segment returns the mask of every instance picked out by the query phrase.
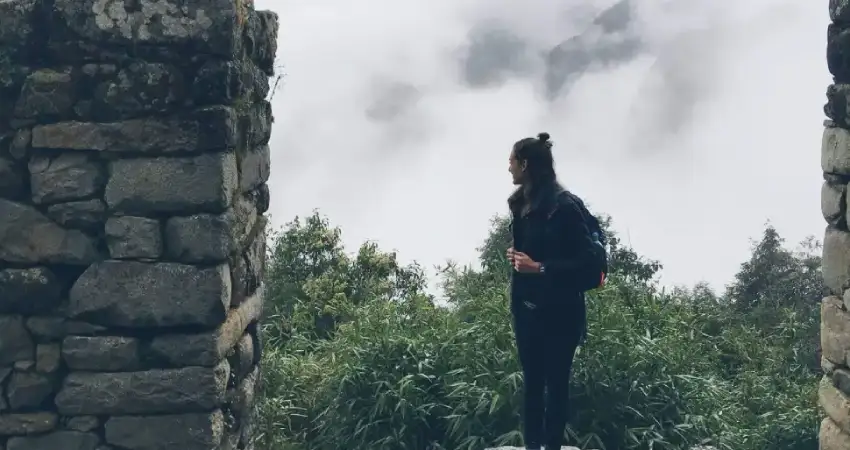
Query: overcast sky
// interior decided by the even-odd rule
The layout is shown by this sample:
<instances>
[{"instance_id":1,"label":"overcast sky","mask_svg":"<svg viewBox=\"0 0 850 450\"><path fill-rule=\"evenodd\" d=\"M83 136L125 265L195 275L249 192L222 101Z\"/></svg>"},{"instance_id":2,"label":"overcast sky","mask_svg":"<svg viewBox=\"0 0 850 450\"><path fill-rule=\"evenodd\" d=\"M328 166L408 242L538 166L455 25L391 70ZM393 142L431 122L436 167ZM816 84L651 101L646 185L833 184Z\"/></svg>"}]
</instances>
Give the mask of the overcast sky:
<instances>
[{"instance_id":1,"label":"overcast sky","mask_svg":"<svg viewBox=\"0 0 850 450\"><path fill-rule=\"evenodd\" d=\"M691 284L703 280L721 288L749 255L750 239L758 236L769 219L792 244L811 234L821 239L824 225L819 206L821 178L819 159L825 89L831 80L825 67L826 3L807 0L739 0L735 5L715 0L381 0L256 0L257 9L274 9L280 15L279 58L286 75L274 97L272 216L276 227L317 208L341 229L351 250L367 239L429 267L448 259L472 263L493 215L506 212L505 198L511 190L507 159L513 141L547 130L552 136L560 181L588 202L592 210L612 215L617 230L642 254L662 261L664 284Z\"/></svg>"}]
</instances>

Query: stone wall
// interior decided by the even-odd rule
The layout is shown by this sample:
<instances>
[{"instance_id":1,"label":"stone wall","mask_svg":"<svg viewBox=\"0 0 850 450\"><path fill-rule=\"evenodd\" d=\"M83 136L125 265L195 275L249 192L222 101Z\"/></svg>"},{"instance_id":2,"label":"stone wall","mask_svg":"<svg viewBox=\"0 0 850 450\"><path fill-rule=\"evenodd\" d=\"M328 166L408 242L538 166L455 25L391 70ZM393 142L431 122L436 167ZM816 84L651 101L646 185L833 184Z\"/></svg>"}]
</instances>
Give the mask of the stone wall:
<instances>
[{"instance_id":1,"label":"stone wall","mask_svg":"<svg viewBox=\"0 0 850 450\"><path fill-rule=\"evenodd\" d=\"M262 306L262 286L268 189L271 112L267 97L276 48L277 18L273 13L254 11L249 0L0 0L0 450L202 450L251 448L250 410L259 372L260 349L257 323Z\"/></svg>"},{"instance_id":2,"label":"stone wall","mask_svg":"<svg viewBox=\"0 0 850 450\"><path fill-rule=\"evenodd\" d=\"M827 103L824 108L827 118L822 143L821 163L825 181L822 188L821 205L824 218L828 224L824 237L823 269L824 281L831 295L823 300L821 307L821 330L822 364L825 375L819 384L819 403L826 415L820 427L820 450L850 450L850 232L848 228L850 210L847 193L850 182L850 3L846 0L829 0L829 10L832 22L829 26L827 36L827 63L835 83L827 88Z\"/></svg>"}]
</instances>

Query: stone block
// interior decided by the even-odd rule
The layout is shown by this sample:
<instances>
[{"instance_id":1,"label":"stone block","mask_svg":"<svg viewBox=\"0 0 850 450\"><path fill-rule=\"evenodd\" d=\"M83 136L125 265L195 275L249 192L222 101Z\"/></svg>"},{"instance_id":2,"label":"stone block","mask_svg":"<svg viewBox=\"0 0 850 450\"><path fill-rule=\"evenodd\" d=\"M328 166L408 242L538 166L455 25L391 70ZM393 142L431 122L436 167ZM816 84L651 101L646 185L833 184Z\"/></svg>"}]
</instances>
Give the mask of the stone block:
<instances>
[{"instance_id":1,"label":"stone block","mask_svg":"<svg viewBox=\"0 0 850 450\"><path fill-rule=\"evenodd\" d=\"M846 203L846 198L847 184L835 185L824 181L821 191L821 210L824 218L830 226L840 229L846 229L846 214L847 210Z\"/></svg>"},{"instance_id":2,"label":"stone block","mask_svg":"<svg viewBox=\"0 0 850 450\"><path fill-rule=\"evenodd\" d=\"M825 418L821 423L819 435L819 450L845 450L850 449L850 434L841 431L839 427L829 418Z\"/></svg>"},{"instance_id":3,"label":"stone block","mask_svg":"<svg viewBox=\"0 0 850 450\"><path fill-rule=\"evenodd\" d=\"M833 76L835 83L845 83L850 82L850 28L845 24L838 24L834 23L827 26L827 49L826 53L827 65L829 71Z\"/></svg>"},{"instance_id":4,"label":"stone block","mask_svg":"<svg viewBox=\"0 0 850 450\"><path fill-rule=\"evenodd\" d=\"M256 225L257 213L255 206L245 198L238 196L233 202L233 206L225 213L220 215L200 214L184 217L174 217L167 220L165 228L166 255L170 260L188 263L217 263L227 261L229 257L242 251L248 244L248 237Z\"/></svg>"},{"instance_id":5,"label":"stone block","mask_svg":"<svg viewBox=\"0 0 850 450\"><path fill-rule=\"evenodd\" d=\"M234 56L241 42L239 17L242 13L237 2L230 0L198 0L186 3L173 0L142 0L136 4L126 4L122 1L106 0L56 0L54 8L57 20L78 39L134 47L145 47L158 46L190 49L197 53L205 53L228 58ZM68 39L73 36L57 36L57 39ZM179 52L176 57L183 56Z\"/></svg>"},{"instance_id":6,"label":"stone block","mask_svg":"<svg viewBox=\"0 0 850 450\"><path fill-rule=\"evenodd\" d=\"M226 264L218 267L202 268L174 263L150 263L108 260L96 263L89 267L70 290L70 313L73 317L104 326L142 328L152 327L197 326L216 327L224 321L230 301L231 290L229 268Z\"/></svg>"},{"instance_id":7,"label":"stone block","mask_svg":"<svg viewBox=\"0 0 850 450\"><path fill-rule=\"evenodd\" d=\"M268 181L270 174L270 150L268 145L264 144L257 147L253 147L246 150L242 153L239 163L239 182L240 192L245 193L252 191Z\"/></svg>"},{"instance_id":8,"label":"stone block","mask_svg":"<svg viewBox=\"0 0 850 450\"><path fill-rule=\"evenodd\" d=\"M91 337L81 336L68 336L62 343L62 358L71 370L82 371L132 371L141 369L140 350L140 344L138 338L114 336Z\"/></svg>"},{"instance_id":9,"label":"stone block","mask_svg":"<svg viewBox=\"0 0 850 450\"><path fill-rule=\"evenodd\" d=\"M37 204L48 204L76 200L85 199L96 194L103 188L105 181L105 176L101 165L91 160L88 155L80 153L64 153L54 157L41 156L32 158L29 163L30 181L33 201Z\"/></svg>"},{"instance_id":10,"label":"stone block","mask_svg":"<svg viewBox=\"0 0 850 450\"><path fill-rule=\"evenodd\" d=\"M80 321L68 320L62 317L48 316L33 316L26 319L26 327L37 342L52 342L61 341L66 335L79 335L84 336L97 334L106 330L105 327Z\"/></svg>"},{"instance_id":11,"label":"stone block","mask_svg":"<svg viewBox=\"0 0 850 450\"><path fill-rule=\"evenodd\" d=\"M822 140L821 164L822 170L826 173L841 175L850 175L850 130L836 126L829 126L824 129Z\"/></svg>"},{"instance_id":12,"label":"stone block","mask_svg":"<svg viewBox=\"0 0 850 450\"><path fill-rule=\"evenodd\" d=\"M87 265L100 258L94 239L77 230L65 230L33 207L0 198L0 217L4 218L0 223L0 260L13 263L30 264L47 263L73 265Z\"/></svg>"},{"instance_id":13,"label":"stone block","mask_svg":"<svg viewBox=\"0 0 850 450\"><path fill-rule=\"evenodd\" d=\"M116 259L156 259L162 256L164 247L163 241L162 228L159 220L150 218L127 216L109 218L105 225L105 235L111 258Z\"/></svg>"},{"instance_id":14,"label":"stone block","mask_svg":"<svg viewBox=\"0 0 850 450\"><path fill-rule=\"evenodd\" d=\"M1 47L0 57L13 59L30 54L33 50L34 39L37 34L36 29L38 25L37 16L41 7L41 0L12 0L0 2L0 49Z\"/></svg>"},{"instance_id":15,"label":"stone block","mask_svg":"<svg viewBox=\"0 0 850 450\"><path fill-rule=\"evenodd\" d=\"M9 365L18 361L31 360L35 357L35 344L24 324L24 319L20 316L0 316L0 365Z\"/></svg>"},{"instance_id":16,"label":"stone block","mask_svg":"<svg viewBox=\"0 0 850 450\"><path fill-rule=\"evenodd\" d=\"M58 420L58 416L54 413L44 412L36 413L0 414L0 436L6 436L25 435L46 433L56 428Z\"/></svg>"},{"instance_id":17,"label":"stone block","mask_svg":"<svg viewBox=\"0 0 850 450\"><path fill-rule=\"evenodd\" d=\"M850 313L843 309L843 305L841 299L834 297L826 297L821 304L821 339L822 357L837 365L842 366L847 363L847 356L850 351Z\"/></svg>"},{"instance_id":18,"label":"stone block","mask_svg":"<svg viewBox=\"0 0 850 450\"><path fill-rule=\"evenodd\" d=\"M832 294L842 295L845 289L850 287L850 233L830 227L826 229L823 247L823 255L822 268L824 283Z\"/></svg>"},{"instance_id":19,"label":"stone block","mask_svg":"<svg viewBox=\"0 0 850 450\"><path fill-rule=\"evenodd\" d=\"M13 200L21 198L27 194L28 190L23 177L21 171L16 162L5 158L0 158L0 198L12 199Z\"/></svg>"},{"instance_id":20,"label":"stone block","mask_svg":"<svg viewBox=\"0 0 850 450\"><path fill-rule=\"evenodd\" d=\"M183 158L162 157L146 159L118 160L111 163L111 176L105 191L106 202L111 210L128 214L134 214L143 216L166 213L176 214L195 213L224 213L231 204L234 194L238 186L236 161L233 153L219 153Z\"/></svg>"},{"instance_id":21,"label":"stone block","mask_svg":"<svg viewBox=\"0 0 850 450\"><path fill-rule=\"evenodd\" d=\"M270 139L273 120L272 108L270 102L263 100L254 102L240 114L239 125L242 134L242 138L240 147L245 148L259 147L268 143Z\"/></svg>"},{"instance_id":22,"label":"stone block","mask_svg":"<svg viewBox=\"0 0 850 450\"><path fill-rule=\"evenodd\" d=\"M231 306L237 306L249 296L253 294L260 285L265 275L266 251L266 221L264 217L260 217L254 231L250 237L251 242L245 251L233 258L230 265L233 290L231 298Z\"/></svg>"},{"instance_id":23,"label":"stone block","mask_svg":"<svg viewBox=\"0 0 850 450\"><path fill-rule=\"evenodd\" d=\"M25 128L16 131L9 147L9 155L16 160L20 161L26 158L29 153L31 142L31 129Z\"/></svg>"},{"instance_id":24,"label":"stone block","mask_svg":"<svg viewBox=\"0 0 850 450\"><path fill-rule=\"evenodd\" d=\"M255 367L245 378L240 381L234 390L229 393L228 402L233 412L236 417L243 417L248 415L252 412L259 379L259 367Z\"/></svg>"},{"instance_id":25,"label":"stone block","mask_svg":"<svg viewBox=\"0 0 850 450\"><path fill-rule=\"evenodd\" d=\"M211 60L206 63L198 70L192 88L192 99L197 104L230 104L245 99L264 100L269 92L269 85L268 76L264 73L252 62L243 60L231 61Z\"/></svg>"},{"instance_id":26,"label":"stone block","mask_svg":"<svg viewBox=\"0 0 850 450\"><path fill-rule=\"evenodd\" d=\"M187 114L164 118L152 117L104 123L90 122L66 122L37 126L32 129L32 147L37 148L67 150L87 150L114 153L129 156L133 155L156 156L178 153L197 153L234 148L237 143L237 116L230 107L213 106Z\"/></svg>"},{"instance_id":27,"label":"stone block","mask_svg":"<svg viewBox=\"0 0 850 450\"><path fill-rule=\"evenodd\" d=\"M36 370L41 373L54 373L59 369L61 361L61 350L59 344L39 344L36 348Z\"/></svg>"},{"instance_id":28,"label":"stone block","mask_svg":"<svg viewBox=\"0 0 850 450\"><path fill-rule=\"evenodd\" d=\"M205 450L216 449L221 442L225 426L223 415L219 409L211 413L201 413L170 415L113 417L105 422L105 434L107 444L129 450Z\"/></svg>"},{"instance_id":29,"label":"stone block","mask_svg":"<svg viewBox=\"0 0 850 450\"><path fill-rule=\"evenodd\" d=\"M848 106L850 106L850 84L831 84L827 89L826 96L828 101L824 106L824 113L829 118L837 125L844 128L850 127L850 116L848 116Z\"/></svg>"},{"instance_id":30,"label":"stone block","mask_svg":"<svg viewBox=\"0 0 850 450\"><path fill-rule=\"evenodd\" d=\"M254 366L255 349L253 336L249 333L245 333L236 345L234 353L230 362L231 367L233 372L238 379L241 379L248 375Z\"/></svg>"},{"instance_id":31,"label":"stone block","mask_svg":"<svg viewBox=\"0 0 850 450\"><path fill-rule=\"evenodd\" d=\"M263 293L261 289L253 296L239 307L230 310L224 323L214 331L204 333L161 335L153 338L149 349L152 355L172 366L201 366L212 367L218 364L239 342L249 325L261 317L263 308Z\"/></svg>"},{"instance_id":32,"label":"stone block","mask_svg":"<svg viewBox=\"0 0 850 450\"><path fill-rule=\"evenodd\" d=\"M186 93L185 81L179 68L171 64L146 62L137 60L120 70L115 78L102 81L95 89L93 104L93 110L100 111L98 117L121 117L146 113L163 112L185 101Z\"/></svg>"},{"instance_id":33,"label":"stone block","mask_svg":"<svg viewBox=\"0 0 850 450\"><path fill-rule=\"evenodd\" d=\"M83 230L89 233L96 232L103 224L106 219L106 205L101 199L93 199L89 200L75 201L50 205L47 209L47 216L54 221L66 228Z\"/></svg>"},{"instance_id":34,"label":"stone block","mask_svg":"<svg viewBox=\"0 0 850 450\"><path fill-rule=\"evenodd\" d=\"M846 369L840 368L836 368L830 375L831 375L834 386L840 390L843 394L850 396L850 371Z\"/></svg>"},{"instance_id":35,"label":"stone block","mask_svg":"<svg viewBox=\"0 0 850 450\"><path fill-rule=\"evenodd\" d=\"M825 413L838 427L843 433L850 433L850 398L835 387L829 377L823 377L819 385L818 396L819 404Z\"/></svg>"},{"instance_id":36,"label":"stone block","mask_svg":"<svg viewBox=\"0 0 850 450\"><path fill-rule=\"evenodd\" d=\"M100 427L100 419L96 416L77 416L65 418L63 426L66 429L75 431L86 432L93 431Z\"/></svg>"},{"instance_id":37,"label":"stone block","mask_svg":"<svg viewBox=\"0 0 850 450\"><path fill-rule=\"evenodd\" d=\"M850 1L846 0L829 0L829 13L830 19L834 22L841 23L846 22L850 22Z\"/></svg>"},{"instance_id":38,"label":"stone block","mask_svg":"<svg viewBox=\"0 0 850 450\"><path fill-rule=\"evenodd\" d=\"M96 434L92 433L83 433L72 431L61 430L37 436L19 437L12 437L7 443L7 450L80 450L97 450L100 440Z\"/></svg>"},{"instance_id":39,"label":"stone block","mask_svg":"<svg viewBox=\"0 0 850 450\"><path fill-rule=\"evenodd\" d=\"M9 313L32 314L47 313L55 309L61 302L63 284L50 269L43 267L36 267L25 269L10 269L0 270L0 313Z\"/></svg>"},{"instance_id":40,"label":"stone block","mask_svg":"<svg viewBox=\"0 0 850 450\"><path fill-rule=\"evenodd\" d=\"M37 373L14 371L10 377L6 390L9 405L13 410L26 409L34 409L40 407L54 393L54 385L51 379L45 375Z\"/></svg>"},{"instance_id":41,"label":"stone block","mask_svg":"<svg viewBox=\"0 0 850 450\"><path fill-rule=\"evenodd\" d=\"M273 12L269 11L251 11L247 16L245 28L245 42L249 55L252 59L266 74L271 75L274 73L274 65L277 49L277 36L279 28L279 23L277 15Z\"/></svg>"},{"instance_id":42,"label":"stone block","mask_svg":"<svg viewBox=\"0 0 850 450\"><path fill-rule=\"evenodd\" d=\"M77 372L69 374L56 397L56 404L60 414L72 416L79 415L116 415L169 414L195 412L205 412L218 408L224 401L228 377L230 369L225 361L214 368L191 367L179 369L159 369L142 372L110 373L87 373Z\"/></svg>"},{"instance_id":43,"label":"stone block","mask_svg":"<svg viewBox=\"0 0 850 450\"><path fill-rule=\"evenodd\" d=\"M44 69L36 70L27 77L21 93L15 106L14 117L21 119L35 119L43 117L56 118L61 118L72 113L77 99L77 89L71 68L63 68L58 70L50 69Z\"/></svg>"}]
</instances>

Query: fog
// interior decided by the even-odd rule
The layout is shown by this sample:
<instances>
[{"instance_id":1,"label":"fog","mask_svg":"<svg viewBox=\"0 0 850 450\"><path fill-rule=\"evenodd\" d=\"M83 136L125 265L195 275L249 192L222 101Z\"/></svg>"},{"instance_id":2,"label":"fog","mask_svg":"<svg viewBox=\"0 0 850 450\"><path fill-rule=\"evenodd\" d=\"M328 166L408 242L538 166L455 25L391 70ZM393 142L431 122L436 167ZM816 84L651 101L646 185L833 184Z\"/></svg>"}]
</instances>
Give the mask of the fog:
<instances>
[{"instance_id":1,"label":"fog","mask_svg":"<svg viewBox=\"0 0 850 450\"><path fill-rule=\"evenodd\" d=\"M507 161L512 142L545 130L552 135L558 173L563 184L587 201L593 211L610 214L620 235L640 253L665 264L661 282L668 285L706 281L719 288L731 280L769 220L792 245L811 234L821 239L824 225L819 206L821 179L819 157L826 87L831 82L825 63L827 5L809 0L741 0L733 4L711 0L555 1L547 0L255 0L258 9L272 9L280 15L279 58L283 76L273 99L275 121L272 140L271 213L275 227L317 209L342 229L350 251L367 239L398 252L401 258L431 267L448 259L473 264L493 215L506 212L506 198L512 190Z\"/></svg>"}]
</instances>

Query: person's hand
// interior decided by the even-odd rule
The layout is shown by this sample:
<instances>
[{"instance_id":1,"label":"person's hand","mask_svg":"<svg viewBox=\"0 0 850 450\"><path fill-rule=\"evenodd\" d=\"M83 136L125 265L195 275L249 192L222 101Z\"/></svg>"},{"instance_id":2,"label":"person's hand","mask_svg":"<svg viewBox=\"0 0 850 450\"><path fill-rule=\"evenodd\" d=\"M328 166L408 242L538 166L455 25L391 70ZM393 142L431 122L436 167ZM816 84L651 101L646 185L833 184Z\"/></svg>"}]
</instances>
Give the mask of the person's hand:
<instances>
[{"instance_id":1,"label":"person's hand","mask_svg":"<svg viewBox=\"0 0 850 450\"><path fill-rule=\"evenodd\" d=\"M508 249L507 250L506 255L508 260L511 264L513 267L514 263L514 256L516 252L515 251L513 247L512 247Z\"/></svg>"},{"instance_id":2,"label":"person's hand","mask_svg":"<svg viewBox=\"0 0 850 450\"><path fill-rule=\"evenodd\" d=\"M522 252L512 251L512 261L514 269L521 273L539 273L540 269L540 263L533 261L529 256Z\"/></svg>"}]
</instances>

